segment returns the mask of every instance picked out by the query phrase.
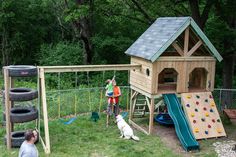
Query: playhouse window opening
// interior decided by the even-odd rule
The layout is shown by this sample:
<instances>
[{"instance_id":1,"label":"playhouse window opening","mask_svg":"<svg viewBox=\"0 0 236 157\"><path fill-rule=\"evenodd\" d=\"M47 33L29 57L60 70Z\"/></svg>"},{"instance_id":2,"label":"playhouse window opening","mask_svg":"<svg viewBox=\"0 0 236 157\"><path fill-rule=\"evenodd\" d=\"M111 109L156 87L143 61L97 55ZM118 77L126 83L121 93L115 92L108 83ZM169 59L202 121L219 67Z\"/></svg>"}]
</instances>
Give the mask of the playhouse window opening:
<instances>
[{"instance_id":1,"label":"playhouse window opening","mask_svg":"<svg viewBox=\"0 0 236 157\"><path fill-rule=\"evenodd\" d=\"M203 68L195 68L189 75L189 90L205 90L207 86L207 74L208 72Z\"/></svg>"},{"instance_id":2,"label":"playhouse window opening","mask_svg":"<svg viewBox=\"0 0 236 157\"><path fill-rule=\"evenodd\" d=\"M158 90L163 90L170 91L168 90L174 91L176 90L177 84L177 78L178 74L174 68L165 68L158 76Z\"/></svg>"},{"instance_id":3,"label":"playhouse window opening","mask_svg":"<svg viewBox=\"0 0 236 157\"><path fill-rule=\"evenodd\" d=\"M149 76L150 76L150 71L147 67L146 71L146 75Z\"/></svg>"}]
</instances>

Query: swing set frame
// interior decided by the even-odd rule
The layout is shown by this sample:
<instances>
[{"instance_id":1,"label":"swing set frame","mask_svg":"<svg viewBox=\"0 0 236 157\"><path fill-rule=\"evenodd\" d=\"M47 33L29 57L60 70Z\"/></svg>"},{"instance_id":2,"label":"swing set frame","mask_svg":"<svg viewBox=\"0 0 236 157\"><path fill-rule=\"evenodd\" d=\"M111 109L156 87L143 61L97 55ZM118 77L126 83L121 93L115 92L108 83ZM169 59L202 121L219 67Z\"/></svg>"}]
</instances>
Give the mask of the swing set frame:
<instances>
[{"instance_id":1,"label":"swing set frame","mask_svg":"<svg viewBox=\"0 0 236 157\"><path fill-rule=\"evenodd\" d=\"M46 96L45 77L45 73L55 73L74 72L81 72L100 71L122 71L139 70L141 69L141 65L137 64L114 64L110 65L90 65L70 66L38 66L38 82L39 100L39 104L42 105L43 117L43 121L45 136L45 141L40 135L40 140L43 146L44 150L46 154L50 154L51 150L50 143L50 137L48 124L48 120L47 101ZM10 132L8 129L10 129L11 128L7 128L8 132Z\"/></svg>"}]
</instances>

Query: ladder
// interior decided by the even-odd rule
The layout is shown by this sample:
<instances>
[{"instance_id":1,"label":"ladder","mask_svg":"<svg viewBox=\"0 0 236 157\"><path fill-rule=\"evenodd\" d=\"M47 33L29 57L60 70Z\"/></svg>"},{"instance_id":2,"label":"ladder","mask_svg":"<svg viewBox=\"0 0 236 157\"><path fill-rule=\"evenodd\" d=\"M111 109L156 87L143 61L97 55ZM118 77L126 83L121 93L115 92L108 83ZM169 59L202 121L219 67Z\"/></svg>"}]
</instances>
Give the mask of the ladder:
<instances>
[{"instance_id":1,"label":"ladder","mask_svg":"<svg viewBox=\"0 0 236 157\"><path fill-rule=\"evenodd\" d=\"M147 108L147 103L145 98L146 97L142 95L138 95L137 98L136 103L134 107L133 117L141 117L145 116L146 106Z\"/></svg>"}]
</instances>

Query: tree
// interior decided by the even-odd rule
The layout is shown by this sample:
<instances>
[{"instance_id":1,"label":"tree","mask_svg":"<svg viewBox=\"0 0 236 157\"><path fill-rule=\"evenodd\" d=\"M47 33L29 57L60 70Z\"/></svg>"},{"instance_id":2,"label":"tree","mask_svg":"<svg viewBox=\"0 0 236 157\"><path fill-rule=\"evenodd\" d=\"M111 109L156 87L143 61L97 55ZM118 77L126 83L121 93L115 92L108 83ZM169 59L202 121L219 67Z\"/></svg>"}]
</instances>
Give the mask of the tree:
<instances>
[{"instance_id":1,"label":"tree","mask_svg":"<svg viewBox=\"0 0 236 157\"><path fill-rule=\"evenodd\" d=\"M40 45L44 42L51 42L51 40L54 36L54 33L50 30L53 28L51 23L52 19L50 11L47 7L43 0L28 0L20 1L6 0L2 0L0 3L1 6L0 11L0 27L1 49L2 65L17 64L36 64L36 58L38 51L39 53Z\"/></svg>"}]
</instances>

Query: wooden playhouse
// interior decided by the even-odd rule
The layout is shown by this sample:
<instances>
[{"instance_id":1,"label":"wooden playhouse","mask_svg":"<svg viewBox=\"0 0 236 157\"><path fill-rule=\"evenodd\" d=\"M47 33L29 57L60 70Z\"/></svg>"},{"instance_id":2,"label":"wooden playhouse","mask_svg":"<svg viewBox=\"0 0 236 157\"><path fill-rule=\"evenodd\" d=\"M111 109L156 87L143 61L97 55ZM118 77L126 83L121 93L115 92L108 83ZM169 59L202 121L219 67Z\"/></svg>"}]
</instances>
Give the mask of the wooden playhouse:
<instances>
[{"instance_id":1,"label":"wooden playhouse","mask_svg":"<svg viewBox=\"0 0 236 157\"><path fill-rule=\"evenodd\" d=\"M159 104L155 99L159 98L160 94L171 93L205 92L212 91L214 90L215 66L216 60L221 61L222 58L215 48L191 17L165 17L163 18L159 18L134 42L125 53L131 57L131 64L141 64L142 66L141 70L132 70L130 73L131 97L130 104L130 113L129 122L144 132L148 134L152 133L153 123L153 114L155 109ZM150 115L149 124L149 129L147 130L137 125L132 119L137 106L142 106L138 98L139 94L143 96L143 105L148 107ZM143 109L139 107L139 111Z\"/></svg>"}]
</instances>

